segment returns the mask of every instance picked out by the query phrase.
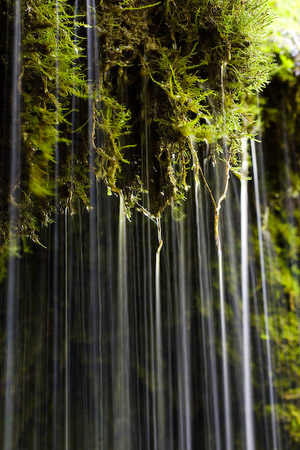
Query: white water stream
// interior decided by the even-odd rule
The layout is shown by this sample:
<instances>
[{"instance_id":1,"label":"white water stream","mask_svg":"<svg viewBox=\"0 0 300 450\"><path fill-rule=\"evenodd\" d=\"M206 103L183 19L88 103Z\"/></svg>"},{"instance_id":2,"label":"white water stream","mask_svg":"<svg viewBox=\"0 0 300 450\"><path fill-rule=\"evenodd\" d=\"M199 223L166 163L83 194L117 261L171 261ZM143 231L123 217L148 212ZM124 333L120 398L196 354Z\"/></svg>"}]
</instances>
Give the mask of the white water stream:
<instances>
[{"instance_id":1,"label":"white water stream","mask_svg":"<svg viewBox=\"0 0 300 450\"><path fill-rule=\"evenodd\" d=\"M249 293L249 270L248 263L249 259L248 250L248 182L248 162L247 139L242 139L242 164L241 195L241 275L242 297L243 323L243 381L245 417L246 441L246 450L255 450L255 441L253 417L253 406L251 360L251 339L250 316Z\"/></svg>"},{"instance_id":2,"label":"white water stream","mask_svg":"<svg viewBox=\"0 0 300 450\"><path fill-rule=\"evenodd\" d=\"M278 317L287 301L285 292L276 290L271 281L272 271L281 271L266 223L262 224L267 195L262 161L257 159L255 144L251 141L253 180L246 178L251 171L246 140L242 144L242 181L234 180L229 188L229 159L214 164L215 150L206 140L198 144L190 137L193 165L188 182L191 186L182 205L173 205L157 218L151 216L150 194L141 194L139 211L132 212L131 222L127 221L125 200L128 191L107 197L106 186L95 178L96 155L95 148L105 144L103 136L93 125L94 114L101 111L101 99L94 100L101 79L98 38L103 40L102 30L96 27L96 0L86 0L84 28L77 24L76 14L82 5L75 0L74 44L86 46L87 97L71 98L72 112L69 117L70 142L61 143L56 132L53 211L57 222L40 231L42 246L32 246L32 253L19 249L20 257L14 257L16 242L12 239L10 243L7 277L1 285L0 324L0 449L8 450L294 450L293 438L287 430L292 411L297 412L297 383L289 378L298 362L283 359L277 338L282 333L282 343L291 338ZM17 0L12 9L14 16L11 38L11 113L9 180L13 200L8 211L11 235L17 222L19 189L15 189L20 172L22 130L21 125L21 2ZM154 137L157 133L154 117L156 88L144 70L140 76L141 96L135 100L141 112L140 122L134 125L136 134L140 133L141 176L146 191L155 191ZM88 202L72 201L73 179L82 147L86 146L88 174ZM56 56L55 98L59 103L61 67L59 58L61 1L55 0L56 14ZM64 187L58 180L63 168L65 148L70 150L72 180L66 205L61 194ZM225 121L226 67L224 63L221 73L221 102ZM293 199L288 198L288 223L293 226L296 215ZM74 134L82 117L88 117L84 138ZM285 136L285 164L290 166L288 136ZM229 157L230 148L225 135L223 143L225 158ZM288 261L289 266L300 263L294 254ZM76 32L84 34L84 44L79 43ZM139 49L146 64L148 55L145 49ZM123 96L128 99L133 92L124 88ZM175 156L171 170L178 169ZM123 181L121 173L117 173L118 183ZM282 377L281 367L290 375ZM60 111L57 107L56 118L58 124ZM290 179L293 173L289 169L286 175ZM76 81L74 61L73 82ZM287 315L292 322L292 310Z\"/></svg>"},{"instance_id":3,"label":"white water stream","mask_svg":"<svg viewBox=\"0 0 300 450\"><path fill-rule=\"evenodd\" d=\"M267 372L269 391L269 397L271 412L272 441L274 450L278 449L276 426L276 417L274 405L275 405L273 381L273 373L270 342L269 323L268 298L265 264L264 251L262 228L262 219L260 203L259 180L258 178L257 161L255 144L254 140L251 140L251 152L253 168L253 177L255 193L255 199L258 236L259 248L259 258L262 281L262 294L264 315L265 333L265 341L267 353Z\"/></svg>"},{"instance_id":4,"label":"white water stream","mask_svg":"<svg viewBox=\"0 0 300 450\"><path fill-rule=\"evenodd\" d=\"M10 174L9 178L10 190L12 197L9 209L9 232L10 236L9 249L10 255L14 255L17 249L17 244L13 236L14 230L17 224L17 207L19 196L17 186L17 179L20 175L21 139L20 127L21 115L20 77L21 69L21 24L20 20L21 8L20 0L15 2L13 11L14 19L12 42L13 49L12 64L11 108L12 123L10 137ZM15 354L17 350L16 344L17 340L17 330L16 315L18 311L18 265L17 260L14 256L10 256L8 264L8 282L6 299L7 305L6 319L5 323L6 331L6 347L4 355L5 360L3 374L3 381L5 396L5 402L3 412L4 421L3 430L3 449L10 450L14 449L14 429L17 425L15 421L14 388L17 379L16 375L17 369Z\"/></svg>"}]
</instances>

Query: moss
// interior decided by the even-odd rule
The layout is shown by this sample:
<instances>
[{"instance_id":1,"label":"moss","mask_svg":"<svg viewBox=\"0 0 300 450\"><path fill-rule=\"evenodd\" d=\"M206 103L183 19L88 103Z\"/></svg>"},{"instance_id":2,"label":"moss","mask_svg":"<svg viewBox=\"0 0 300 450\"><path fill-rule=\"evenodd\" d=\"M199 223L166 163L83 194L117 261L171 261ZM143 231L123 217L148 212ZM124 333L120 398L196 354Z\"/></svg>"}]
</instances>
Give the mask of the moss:
<instances>
[{"instance_id":1,"label":"moss","mask_svg":"<svg viewBox=\"0 0 300 450\"><path fill-rule=\"evenodd\" d=\"M22 102L21 119L22 172L15 185L20 187L19 214L26 231L18 229L15 237L26 236L36 239L40 226L52 220L55 205L72 207L73 200L78 197L87 204L91 170L106 183L110 192L123 192L127 209L135 207L158 218L168 205L178 206L186 198L188 171L194 170L196 179L208 144L211 157L225 160L224 171L229 167L238 172L240 139L247 133L247 117L250 109L244 99L265 85L272 66L271 58L260 50L265 38L265 27L271 19L265 2L232 0L205 1L200 4L196 0L151 2L147 0L108 1L99 3L95 11L90 11L96 21L93 30L87 29L85 5L81 5L76 17L74 9L66 0L29 0L22 3L21 77L19 83ZM99 78L87 83L87 59L88 31L96 33L99 44L95 62L99 67ZM7 214L3 224L2 243L7 239L9 229ZM2 199L2 209L7 211L10 194L5 192ZM11 27L13 14L11 4L7 1L8 21ZM96 155L94 167L89 166L89 154L93 150ZM93 113L90 118L90 106L93 102Z\"/></svg>"},{"instance_id":2,"label":"moss","mask_svg":"<svg viewBox=\"0 0 300 450\"><path fill-rule=\"evenodd\" d=\"M18 199L15 206L20 222L11 232L8 215L11 193L5 190L1 196L2 221L1 226L1 245L3 249L1 258L3 262L9 248L8 237L10 233L11 239L16 241L20 238L28 238L37 242L40 228L53 220L55 189L59 191L59 202L66 204L70 198L79 197L87 203L87 186L86 179L81 179L84 173L87 178L89 169L86 165L84 150L79 151L71 157L71 135L73 126L68 120L72 110L77 105L73 98L84 99L86 96L86 82L80 59L82 51L80 47L82 40L74 34L74 11L65 0L58 1L59 11L56 10L56 1L51 0L21 1L21 46L20 51L21 73L18 84L21 106L20 120L21 126L21 172L15 182L15 189L18 194ZM14 18L13 6L7 0L7 34L11 31ZM9 153L9 139L4 129L0 135L5 154ZM7 60L6 90L11 90L10 74L12 70L12 60ZM5 173L3 164L3 186L9 186L9 169ZM19 120L8 115L5 125L9 130L11 121ZM11 42L7 42L7 49L10 50ZM7 52L6 56L11 57L12 52ZM56 162L56 152L60 160ZM7 101L8 111L10 107ZM0 57L4 58L3 52Z\"/></svg>"},{"instance_id":3,"label":"moss","mask_svg":"<svg viewBox=\"0 0 300 450\"><path fill-rule=\"evenodd\" d=\"M287 434L293 448L299 447L299 404L298 391L299 369L296 363L299 359L299 329L298 325L300 284L299 279L299 268L300 224L299 207L300 191L299 186L300 142L299 123L300 113L299 106L300 80L298 68L299 51L294 47L299 35L299 28L297 12L299 8L298 2L285 2L277 0L268 2L278 15L271 27L272 33L269 37L269 51L275 52L278 65L272 73L272 81L260 98L262 119L262 127L264 162L264 172L267 182L266 210L264 212L264 232L266 273L268 282L269 310L270 346L274 352L272 361L274 373L280 373L280 377L273 377L276 397L275 411L279 427ZM266 340L264 319L260 317L257 321L262 323L261 339Z\"/></svg>"},{"instance_id":4,"label":"moss","mask_svg":"<svg viewBox=\"0 0 300 450\"><path fill-rule=\"evenodd\" d=\"M190 146L191 136L197 148L197 155L201 160L201 143L210 143L212 148L218 148L223 159L222 139L226 138L229 165L239 165L237 155L241 139L246 130L244 123L248 110L243 98L254 93L266 84L272 65L270 57L260 50L266 36L265 28L272 18L264 2L258 6L256 1L243 2L222 0L215 2L205 1L201 6L195 1L164 2L158 5L133 0L129 2L110 1L100 5L97 11L100 34L100 58L103 88L116 100L131 112L132 134L126 141L136 148L131 157L129 152L126 158L148 192L150 213L156 216L160 216L167 205L180 203L185 196L186 188L186 170L192 166L193 152ZM126 167L121 163L122 179L113 181L112 191L117 185L125 190L127 202L130 201L130 185L134 183L134 178L126 172ZM117 87L122 67L122 88ZM147 161L143 162L145 158L145 147L147 147ZM147 166L145 172L140 168ZM140 106L135 108L133 102Z\"/></svg>"},{"instance_id":5,"label":"moss","mask_svg":"<svg viewBox=\"0 0 300 450\"><path fill-rule=\"evenodd\" d=\"M270 33L268 41L268 51L273 52L277 58L278 64L273 73L273 76L279 77L282 81L286 81L294 84L296 77L300 75L300 27L298 19L300 12L299 2L296 0L290 0L287 2L283 0L268 0L269 7L274 11L276 18L270 26Z\"/></svg>"},{"instance_id":6,"label":"moss","mask_svg":"<svg viewBox=\"0 0 300 450\"><path fill-rule=\"evenodd\" d=\"M66 116L72 105L72 96L81 96L85 94L86 89L84 77L80 71L81 67L79 62L78 43L74 42L73 30L74 26L73 12L65 0L58 2L60 10L56 11L56 1L27 1L23 12L22 61L22 71L21 80L23 105L21 118L22 122L22 149L27 170L29 193L38 196L48 196L53 195L55 181L59 183L59 180L54 180L55 164L60 162L55 160L55 151L57 146L67 147L70 129ZM77 63L77 67L73 64Z\"/></svg>"}]
</instances>

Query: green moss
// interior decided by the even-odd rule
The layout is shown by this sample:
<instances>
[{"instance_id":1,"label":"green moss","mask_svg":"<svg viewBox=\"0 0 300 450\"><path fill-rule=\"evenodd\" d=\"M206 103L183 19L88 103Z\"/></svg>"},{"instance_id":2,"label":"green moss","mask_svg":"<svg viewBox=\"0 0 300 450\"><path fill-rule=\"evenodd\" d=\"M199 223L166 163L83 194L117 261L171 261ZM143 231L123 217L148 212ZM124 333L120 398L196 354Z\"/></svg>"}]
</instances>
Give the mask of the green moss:
<instances>
[{"instance_id":1,"label":"green moss","mask_svg":"<svg viewBox=\"0 0 300 450\"><path fill-rule=\"evenodd\" d=\"M273 18L264 1L258 5L256 1L243 2L231 0L207 1L200 6L196 1L165 2L159 5L133 0L129 3L112 1L101 4L97 11L100 31L100 58L103 76L102 85L110 95L131 112L131 124L138 124L139 128L133 126L131 136L126 141L137 149L131 160L130 153L126 160L139 162L135 170L148 194L151 215L159 216L167 205L181 203L187 189L186 172L192 166L193 152L191 148L191 138L195 145L198 158L202 158L201 145L211 144L212 154L216 148L223 159L222 141L226 138L228 164L238 166L239 142L246 132L245 118L250 109L243 99L263 88L267 81L272 66L271 57L262 51L261 47L266 39L266 27ZM126 167L121 165L122 181L113 183L112 190L117 186L125 191L127 201L131 198L130 189L135 177L126 174ZM149 151L146 174L141 169L146 145ZM118 66L122 68L122 88L118 88ZM132 103L132 96L141 107L136 110ZM141 130L147 130L148 141L146 142Z\"/></svg>"},{"instance_id":2,"label":"green moss","mask_svg":"<svg viewBox=\"0 0 300 450\"><path fill-rule=\"evenodd\" d=\"M1 198L2 219L1 228L1 265L3 274L5 257L12 247L8 240L10 235L12 241L17 242L19 238L28 238L38 243L39 228L53 220L55 189L59 190L59 202L67 203L69 198L79 197L87 203L87 181L81 178L83 173L88 178L88 170L84 156L84 151L80 150L80 155L73 155L71 164L70 157L72 124L67 121L74 105L74 98L86 98L86 81L80 58L83 50L80 46L83 40L74 35L74 12L66 0L59 0L57 9L55 0L29 0L21 3L21 46L20 51L21 73L18 85L21 98L21 148L22 168L14 187L18 192L18 200L15 206L19 220L18 225L10 231L8 214L11 192ZM8 30L13 20L13 8L8 3ZM59 162L55 160L56 149L60 155ZM70 165L80 165L80 171Z\"/></svg>"},{"instance_id":3,"label":"green moss","mask_svg":"<svg viewBox=\"0 0 300 450\"><path fill-rule=\"evenodd\" d=\"M272 311L269 320L270 342L273 353L273 360L272 362L274 373L273 379L276 392L276 404L273 405L278 422L288 434L290 442L297 448L300 441L300 434L299 430L300 420L299 399L300 401L298 385L300 373L298 361L300 356L299 343L299 327L297 314L293 311L287 312L285 308L276 306L276 313ZM271 405L265 411L271 415ZM261 339L265 341L266 337L262 332ZM263 321L261 319L261 327L264 329Z\"/></svg>"},{"instance_id":4,"label":"green moss","mask_svg":"<svg viewBox=\"0 0 300 450\"><path fill-rule=\"evenodd\" d=\"M22 30L20 90L22 99L21 125L22 137L22 172L20 180L20 203L18 207L21 222L26 225L26 231L18 229L15 237L25 235L36 239L39 227L53 219L54 195L58 195L57 204L72 207L72 202L76 197L88 204L89 173L92 169L107 185L110 192L123 192L127 209L135 207L151 216L159 217L168 205L178 206L186 198L188 173L192 169L197 179L208 144L211 157L225 161L224 170L231 168L238 173L240 140L248 131L247 118L252 111L244 97L254 94L266 84L272 65L271 57L260 51L266 37L265 27L272 18L264 2L232 0L205 1L187 0L152 2L147 0L109 1L99 3L94 11L99 48L95 60L99 67L99 79L94 87L87 86L87 40L86 11L83 4L76 18L74 8L65 0L29 0L22 3ZM96 154L95 167L89 168L90 142ZM8 237L8 217L4 221L3 243ZM92 118L88 113L91 100L94 104ZM4 202L8 211L9 194Z\"/></svg>"},{"instance_id":5,"label":"green moss","mask_svg":"<svg viewBox=\"0 0 300 450\"><path fill-rule=\"evenodd\" d=\"M27 1L23 11L22 60L22 71L21 80L23 105L21 118L22 122L23 151L28 169L28 193L39 196L48 196L54 194L55 148L65 142L68 125L64 116L71 106L70 102L73 95L82 95L86 90L84 76L80 71L78 42L75 44L73 32L74 26L74 19L73 12L65 0L58 2L59 8L57 12L56 7L56 2L52 0Z\"/></svg>"},{"instance_id":6,"label":"green moss","mask_svg":"<svg viewBox=\"0 0 300 450\"><path fill-rule=\"evenodd\" d=\"M276 17L269 28L270 32L269 39L268 51L273 52L277 57L278 65L274 71L272 76L278 76L281 80L289 82L293 84L296 78L295 75L300 75L300 27L299 22L300 8L298 0L289 0L288 2L283 0L268 0L269 7L274 11Z\"/></svg>"},{"instance_id":7,"label":"green moss","mask_svg":"<svg viewBox=\"0 0 300 450\"><path fill-rule=\"evenodd\" d=\"M124 153L128 149L134 146L122 143L123 137L130 133L130 128L131 112L116 100L108 95L104 90L100 90L99 98L94 105L94 122L93 139L94 147L99 157L97 160L99 166L96 175L104 180L111 190L118 193L121 190L116 186L117 180L117 176L121 171L121 163L129 163L125 158ZM95 143L96 135L96 129L101 130L103 142L98 148Z\"/></svg>"}]
</instances>

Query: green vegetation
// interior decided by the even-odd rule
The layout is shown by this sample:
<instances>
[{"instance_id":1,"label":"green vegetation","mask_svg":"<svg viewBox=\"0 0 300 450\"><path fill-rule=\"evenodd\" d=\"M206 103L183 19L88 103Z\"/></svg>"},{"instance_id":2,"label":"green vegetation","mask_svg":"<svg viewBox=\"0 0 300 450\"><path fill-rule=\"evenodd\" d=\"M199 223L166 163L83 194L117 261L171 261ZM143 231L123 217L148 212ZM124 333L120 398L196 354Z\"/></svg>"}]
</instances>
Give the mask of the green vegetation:
<instances>
[{"instance_id":1,"label":"green vegetation","mask_svg":"<svg viewBox=\"0 0 300 450\"><path fill-rule=\"evenodd\" d=\"M12 250L18 255L20 240L26 249L26 239L39 243L40 227L55 220L55 215L66 207L76 214L75 200L80 199L85 205L89 205L90 172L105 182L110 194L123 194L129 217L131 209L135 208L158 220L169 205L177 212L186 197L190 182L201 182L209 192L217 219L226 193L231 172L240 177L240 155L241 141L255 130L256 93L265 88L261 102L265 152L267 156L266 172L269 180L265 230L265 245L270 244L272 255L266 247L268 278L276 308L270 310L270 338L274 354L274 366L278 376L275 387L278 400L276 407L279 419L295 443L300 443L300 409L296 406L299 399L299 336L298 323L300 287L299 277L300 221L299 206L300 202L299 150L291 152L294 162L289 167L286 160L287 149L298 149L300 145L300 50L299 1L217 0L161 0L102 0L91 13L96 25L91 30L87 25L85 5L76 13L68 0L27 0L21 2L21 74L19 82L21 101L21 148L22 172L15 182L15 190L20 192L16 206L20 225L14 230L13 247L9 241L9 205L13 193L8 192L9 169L1 181L0 254L0 276L5 273L6 260ZM213 179L206 179L202 169L205 158L217 161L225 181L224 189L218 192ZM99 44L97 52L93 57L99 69L99 78L87 82L89 30ZM13 18L12 1L4 0L5 8L0 14L1 27L10 35ZM1 62L10 76L12 60L6 60L5 47L0 42ZM0 144L8 154L10 149L2 134ZM94 166L90 167L90 153L94 155ZM218 243L218 224L216 219L215 234ZM8 118L8 128L15 118ZM261 330L261 341L267 338ZM274 52L277 64L272 61ZM261 284L256 289L261 294Z\"/></svg>"},{"instance_id":2,"label":"green vegetation","mask_svg":"<svg viewBox=\"0 0 300 450\"><path fill-rule=\"evenodd\" d=\"M90 11L96 26L88 29L85 6L75 14L74 8L65 0L31 0L21 3L21 63L20 92L22 104L21 113L21 131L22 174L16 183L20 188L20 199L17 207L22 226L14 232L16 240L20 237L38 241L39 227L55 219L55 193L59 207L69 206L74 211L73 200L79 198L87 205L91 170L107 184L109 192L123 192L127 208L135 207L154 217L159 217L168 205L178 206L185 198L188 189L187 174L191 168L197 179L208 143L211 157L224 161L224 171L230 169L238 174L241 137L246 135L253 119L251 109L246 98L265 86L272 68L272 57L260 50L266 39L266 27L273 18L265 2L232 0L204 1L186 0L155 2L144 0L110 1L100 2L95 11ZM99 41L99 54L92 56L99 67L99 79L87 81L87 59L90 33ZM7 214L2 217L1 234L2 249L7 248L9 223ZM13 10L10 0L5 1L10 24L13 20ZM3 210L8 212L9 192L2 197ZM89 167L89 152L96 152L95 167ZM88 104L93 101L93 114L90 118Z\"/></svg>"},{"instance_id":3,"label":"green vegetation","mask_svg":"<svg viewBox=\"0 0 300 450\"><path fill-rule=\"evenodd\" d=\"M299 276L300 220L299 211L300 189L299 167L300 161L299 149L300 141L299 125L300 109L300 84L299 71L300 53L299 2L292 0L288 2L270 0L268 4L277 16L270 26L270 34L266 51L274 53L277 65L272 72L272 80L260 99L262 122L263 148L265 167L265 175L267 184L265 209L262 213L263 217L264 254L266 262L269 304L269 316L270 346L272 353L273 376L275 392L275 410L279 432L286 433L292 448L298 448L300 440L299 375L299 310L300 280ZM262 312L255 319L256 326L260 323L261 348L265 348L265 328ZM257 287L259 296L261 294L260 279ZM268 411L271 415L271 406Z\"/></svg>"},{"instance_id":4,"label":"green vegetation","mask_svg":"<svg viewBox=\"0 0 300 450\"><path fill-rule=\"evenodd\" d=\"M88 178L88 170L84 159L85 149L81 149L79 154L71 154L72 125L70 119L73 97L84 98L86 94L86 83L80 60L83 49L78 45L82 42L74 34L74 12L65 0L60 0L58 9L54 0L43 0L33 1L29 0L21 3L21 28L22 32L20 53L21 69L19 88L22 103L20 116L21 128L21 142L22 172L16 183L20 193L18 202L15 206L19 216L19 226L14 232L13 239L28 238L39 243L39 231L41 226L53 221L55 188L59 190L60 202L67 203L69 198L79 197L87 203L86 188L86 180L76 174L80 172ZM7 197L1 198L2 208L6 214L2 216L1 233L1 249L2 261L8 251L9 221L7 215L11 192L7 192ZM13 9L8 6L7 10L11 21L13 20ZM56 150L60 160L56 162Z\"/></svg>"},{"instance_id":5,"label":"green vegetation","mask_svg":"<svg viewBox=\"0 0 300 450\"><path fill-rule=\"evenodd\" d=\"M300 75L300 60L299 49L300 43L299 39L300 35L300 27L298 18L300 13L300 6L298 0L291 0L287 1L281 0L269 0L268 4L274 11L276 15L276 20L274 20L270 28L271 33L269 39L268 38L269 44L268 51L277 54L278 64L272 76L278 76L284 81L295 83L295 75Z\"/></svg>"},{"instance_id":6,"label":"green vegetation","mask_svg":"<svg viewBox=\"0 0 300 450\"><path fill-rule=\"evenodd\" d=\"M105 91L131 111L133 128L127 140L137 150L125 153L127 162L137 162L136 175L140 177L143 186L148 191L150 213L158 217L169 204L177 205L185 198L187 187L187 170L192 166L197 173L205 147L210 144L211 157L218 156L234 168L239 166L238 156L241 138L247 131L249 108L245 101L245 95L251 95L264 86L272 67L271 57L260 50L266 36L265 28L272 18L264 2L257 6L257 2L222 1L206 2L200 5L197 1L166 2L153 5L136 1L126 2L107 2L96 11L100 28L100 61L103 77L101 83ZM117 184L124 192L127 203L136 197L134 176L127 174L125 165L121 164L121 176L109 186L113 190ZM149 150L148 161L144 162L146 145ZM132 103L132 99L141 106L137 109ZM142 164L146 164L146 171L141 170ZM120 159L116 152L116 160Z\"/></svg>"}]
</instances>

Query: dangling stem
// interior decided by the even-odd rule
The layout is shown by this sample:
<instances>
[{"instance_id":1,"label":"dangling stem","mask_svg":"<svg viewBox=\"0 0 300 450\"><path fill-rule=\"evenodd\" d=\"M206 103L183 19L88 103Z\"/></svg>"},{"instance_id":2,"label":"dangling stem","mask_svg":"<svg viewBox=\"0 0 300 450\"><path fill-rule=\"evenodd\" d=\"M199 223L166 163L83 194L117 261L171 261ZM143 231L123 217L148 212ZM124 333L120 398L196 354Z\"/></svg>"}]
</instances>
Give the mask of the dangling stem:
<instances>
[{"instance_id":1,"label":"dangling stem","mask_svg":"<svg viewBox=\"0 0 300 450\"><path fill-rule=\"evenodd\" d=\"M156 253L157 256L159 256L161 249L163 245L162 235L161 228L161 219L159 216L156 221L157 225L158 237L158 242L159 244Z\"/></svg>"},{"instance_id":2,"label":"dangling stem","mask_svg":"<svg viewBox=\"0 0 300 450\"><path fill-rule=\"evenodd\" d=\"M201 166L199 161L198 156L194 147L194 141L191 135L189 139L190 141L190 146L193 159L193 165L195 173L195 181L198 185L199 181L198 173L200 172L200 174L211 198L214 209L214 225L215 241L218 250L220 246L219 233L218 229L219 225L219 214L221 209L221 205L223 201L226 197L228 189L230 176L230 165L229 160L225 160L226 167L225 174L225 182L223 191L217 202L208 183Z\"/></svg>"},{"instance_id":3,"label":"dangling stem","mask_svg":"<svg viewBox=\"0 0 300 450\"><path fill-rule=\"evenodd\" d=\"M218 201L216 205L214 202L215 212L214 228L215 232L215 239L217 248L219 249L220 245L219 232L219 215L221 208L221 204L226 197L228 189L230 176L230 166L229 161L226 160L225 180L223 192Z\"/></svg>"},{"instance_id":4,"label":"dangling stem","mask_svg":"<svg viewBox=\"0 0 300 450\"><path fill-rule=\"evenodd\" d=\"M195 181L197 185L199 183L199 179L198 174L200 171L200 174L208 191L212 201L215 210L216 208L216 202L211 189L208 183L204 174L198 158L198 156L194 146L194 140L192 136L189 137L190 143L190 147L192 155L193 161L193 166L195 174Z\"/></svg>"},{"instance_id":5,"label":"dangling stem","mask_svg":"<svg viewBox=\"0 0 300 450\"><path fill-rule=\"evenodd\" d=\"M159 216L157 219L158 242L159 244L156 253L155 281L156 311L155 324L156 322L156 365L157 387L157 413L158 435L158 450L166 450L165 431L165 408L163 392L163 367L162 363L163 355L163 349L161 323L161 308L160 285L160 253L163 243L161 231L161 220Z\"/></svg>"}]
</instances>

